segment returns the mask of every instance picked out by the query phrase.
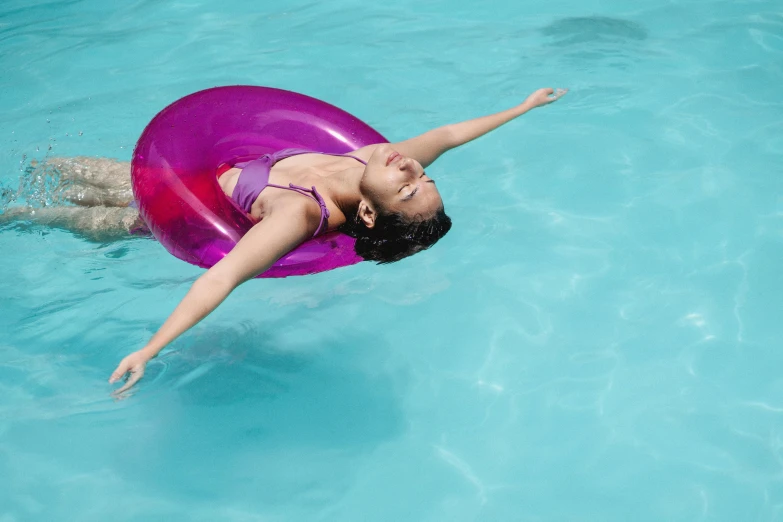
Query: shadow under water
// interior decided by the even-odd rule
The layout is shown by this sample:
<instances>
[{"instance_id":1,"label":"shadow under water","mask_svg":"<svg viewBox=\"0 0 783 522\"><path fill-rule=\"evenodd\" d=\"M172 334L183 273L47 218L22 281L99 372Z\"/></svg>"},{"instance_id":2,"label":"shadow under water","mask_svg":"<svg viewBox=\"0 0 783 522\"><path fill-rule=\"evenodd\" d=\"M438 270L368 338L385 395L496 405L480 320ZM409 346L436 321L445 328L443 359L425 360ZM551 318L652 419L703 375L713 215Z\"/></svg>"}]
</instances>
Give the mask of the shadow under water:
<instances>
[{"instance_id":1,"label":"shadow under water","mask_svg":"<svg viewBox=\"0 0 783 522\"><path fill-rule=\"evenodd\" d=\"M541 29L542 34L553 39L553 43L560 45L578 45L588 43L616 41L642 41L648 39L648 32L642 25L635 22L618 18L599 16L588 16L584 17L567 17L555 21Z\"/></svg>"},{"instance_id":2,"label":"shadow under water","mask_svg":"<svg viewBox=\"0 0 783 522\"><path fill-rule=\"evenodd\" d=\"M570 17L557 20L538 30L546 39L545 48L548 53L556 51L566 63L566 67L596 72L605 67L614 70L627 70L637 63L650 57L647 41L649 36L647 29L638 23L623 19L599 16L589 16L585 17Z\"/></svg>"}]
</instances>

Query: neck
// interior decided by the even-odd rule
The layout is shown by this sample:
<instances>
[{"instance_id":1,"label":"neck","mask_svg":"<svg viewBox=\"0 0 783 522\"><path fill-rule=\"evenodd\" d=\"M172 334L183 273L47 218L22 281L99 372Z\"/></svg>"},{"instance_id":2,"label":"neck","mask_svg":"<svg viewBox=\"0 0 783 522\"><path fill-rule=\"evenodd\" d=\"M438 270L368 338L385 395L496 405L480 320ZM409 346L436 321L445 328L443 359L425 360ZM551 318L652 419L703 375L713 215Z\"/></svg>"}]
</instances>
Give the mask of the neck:
<instances>
[{"instance_id":1,"label":"neck","mask_svg":"<svg viewBox=\"0 0 783 522\"><path fill-rule=\"evenodd\" d=\"M344 215L346 220L352 220L357 212L361 199L360 184L364 171L364 167L352 167L329 176L328 195Z\"/></svg>"}]
</instances>

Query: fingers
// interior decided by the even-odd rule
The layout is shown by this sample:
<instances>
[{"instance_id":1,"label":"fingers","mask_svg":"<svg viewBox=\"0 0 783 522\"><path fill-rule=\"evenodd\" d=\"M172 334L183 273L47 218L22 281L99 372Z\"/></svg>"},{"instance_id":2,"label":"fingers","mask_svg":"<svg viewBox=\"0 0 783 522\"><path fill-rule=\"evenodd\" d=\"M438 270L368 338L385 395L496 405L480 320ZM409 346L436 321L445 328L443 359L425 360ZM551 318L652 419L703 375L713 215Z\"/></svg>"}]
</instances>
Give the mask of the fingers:
<instances>
[{"instance_id":1,"label":"fingers","mask_svg":"<svg viewBox=\"0 0 783 522\"><path fill-rule=\"evenodd\" d=\"M544 88L543 90L547 95L551 95L554 93L554 89L552 88Z\"/></svg>"},{"instance_id":2,"label":"fingers","mask_svg":"<svg viewBox=\"0 0 783 522\"><path fill-rule=\"evenodd\" d=\"M548 89L550 95L547 99L547 103L551 103L557 100L568 92L568 89L559 88L555 91L551 89Z\"/></svg>"},{"instance_id":3,"label":"fingers","mask_svg":"<svg viewBox=\"0 0 783 522\"><path fill-rule=\"evenodd\" d=\"M128 364L124 358L115 370L111 375L108 382L112 384L116 382L122 378L128 370Z\"/></svg>"},{"instance_id":4,"label":"fingers","mask_svg":"<svg viewBox=\"0 0 783 522\"><path fill-rule=\"evenodd\" d=\"M129 377L125 384L121 387L113 392L113 395L119 395L126 391L132 387L143 377L144 373L144 369L143 367L139 369L131 369Z\"/></svg>"}]
</instances>

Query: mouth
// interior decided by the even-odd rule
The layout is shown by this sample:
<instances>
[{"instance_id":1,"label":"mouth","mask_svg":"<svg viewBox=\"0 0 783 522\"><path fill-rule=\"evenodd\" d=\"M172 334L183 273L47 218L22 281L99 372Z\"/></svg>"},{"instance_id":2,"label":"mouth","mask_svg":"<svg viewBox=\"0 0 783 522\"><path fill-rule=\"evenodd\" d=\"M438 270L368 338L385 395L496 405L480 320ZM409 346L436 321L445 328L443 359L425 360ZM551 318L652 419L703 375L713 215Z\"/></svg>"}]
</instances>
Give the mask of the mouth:
<instances>
[{"instance_id":1,"label":"mouth","mask_svg":"<svg viewBox=\"0 0 783 522\"><path fill-rule=\"evenodd\" d=\"M386 163L386 167L402 157L398 152L394 151L388 156Z\"/></svg>"}]
</instances>

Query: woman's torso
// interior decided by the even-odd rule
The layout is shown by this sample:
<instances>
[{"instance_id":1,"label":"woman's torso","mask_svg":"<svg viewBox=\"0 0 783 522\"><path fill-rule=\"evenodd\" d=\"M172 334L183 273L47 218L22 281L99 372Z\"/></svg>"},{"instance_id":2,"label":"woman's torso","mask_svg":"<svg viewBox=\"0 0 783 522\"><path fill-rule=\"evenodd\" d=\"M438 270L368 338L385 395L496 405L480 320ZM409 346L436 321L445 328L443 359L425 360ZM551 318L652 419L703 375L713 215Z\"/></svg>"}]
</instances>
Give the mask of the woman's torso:
<instances>
[{"instance_id":1,"label":"woman's torso","mask_svg":"<svg viewBox=\"0 0 783 522\"><path fill-rule=\"evenodd\" d=\"M327 230L334 230L345 222L345 216L330 195L335 182L333 175L351 168L364 167L362 163L349 156L335 156L320 154L316 152L293 155L279 159L269 170L269 184L285 186L292 184L307 188L314 187L322 196L330 215ZM291 206L286 204L294 198L305 198L301 194L288 190L268 186L257 195L248 214L256 220L260 220L274 212ZM218 183L227 197L231 198L242 172L242 168L232 168L223 172L218 179ZM377 145L370 145L348 153L365 162L369 159ZM313 200L313 205L319 205Z\"/></svg>"}]
</instances>

